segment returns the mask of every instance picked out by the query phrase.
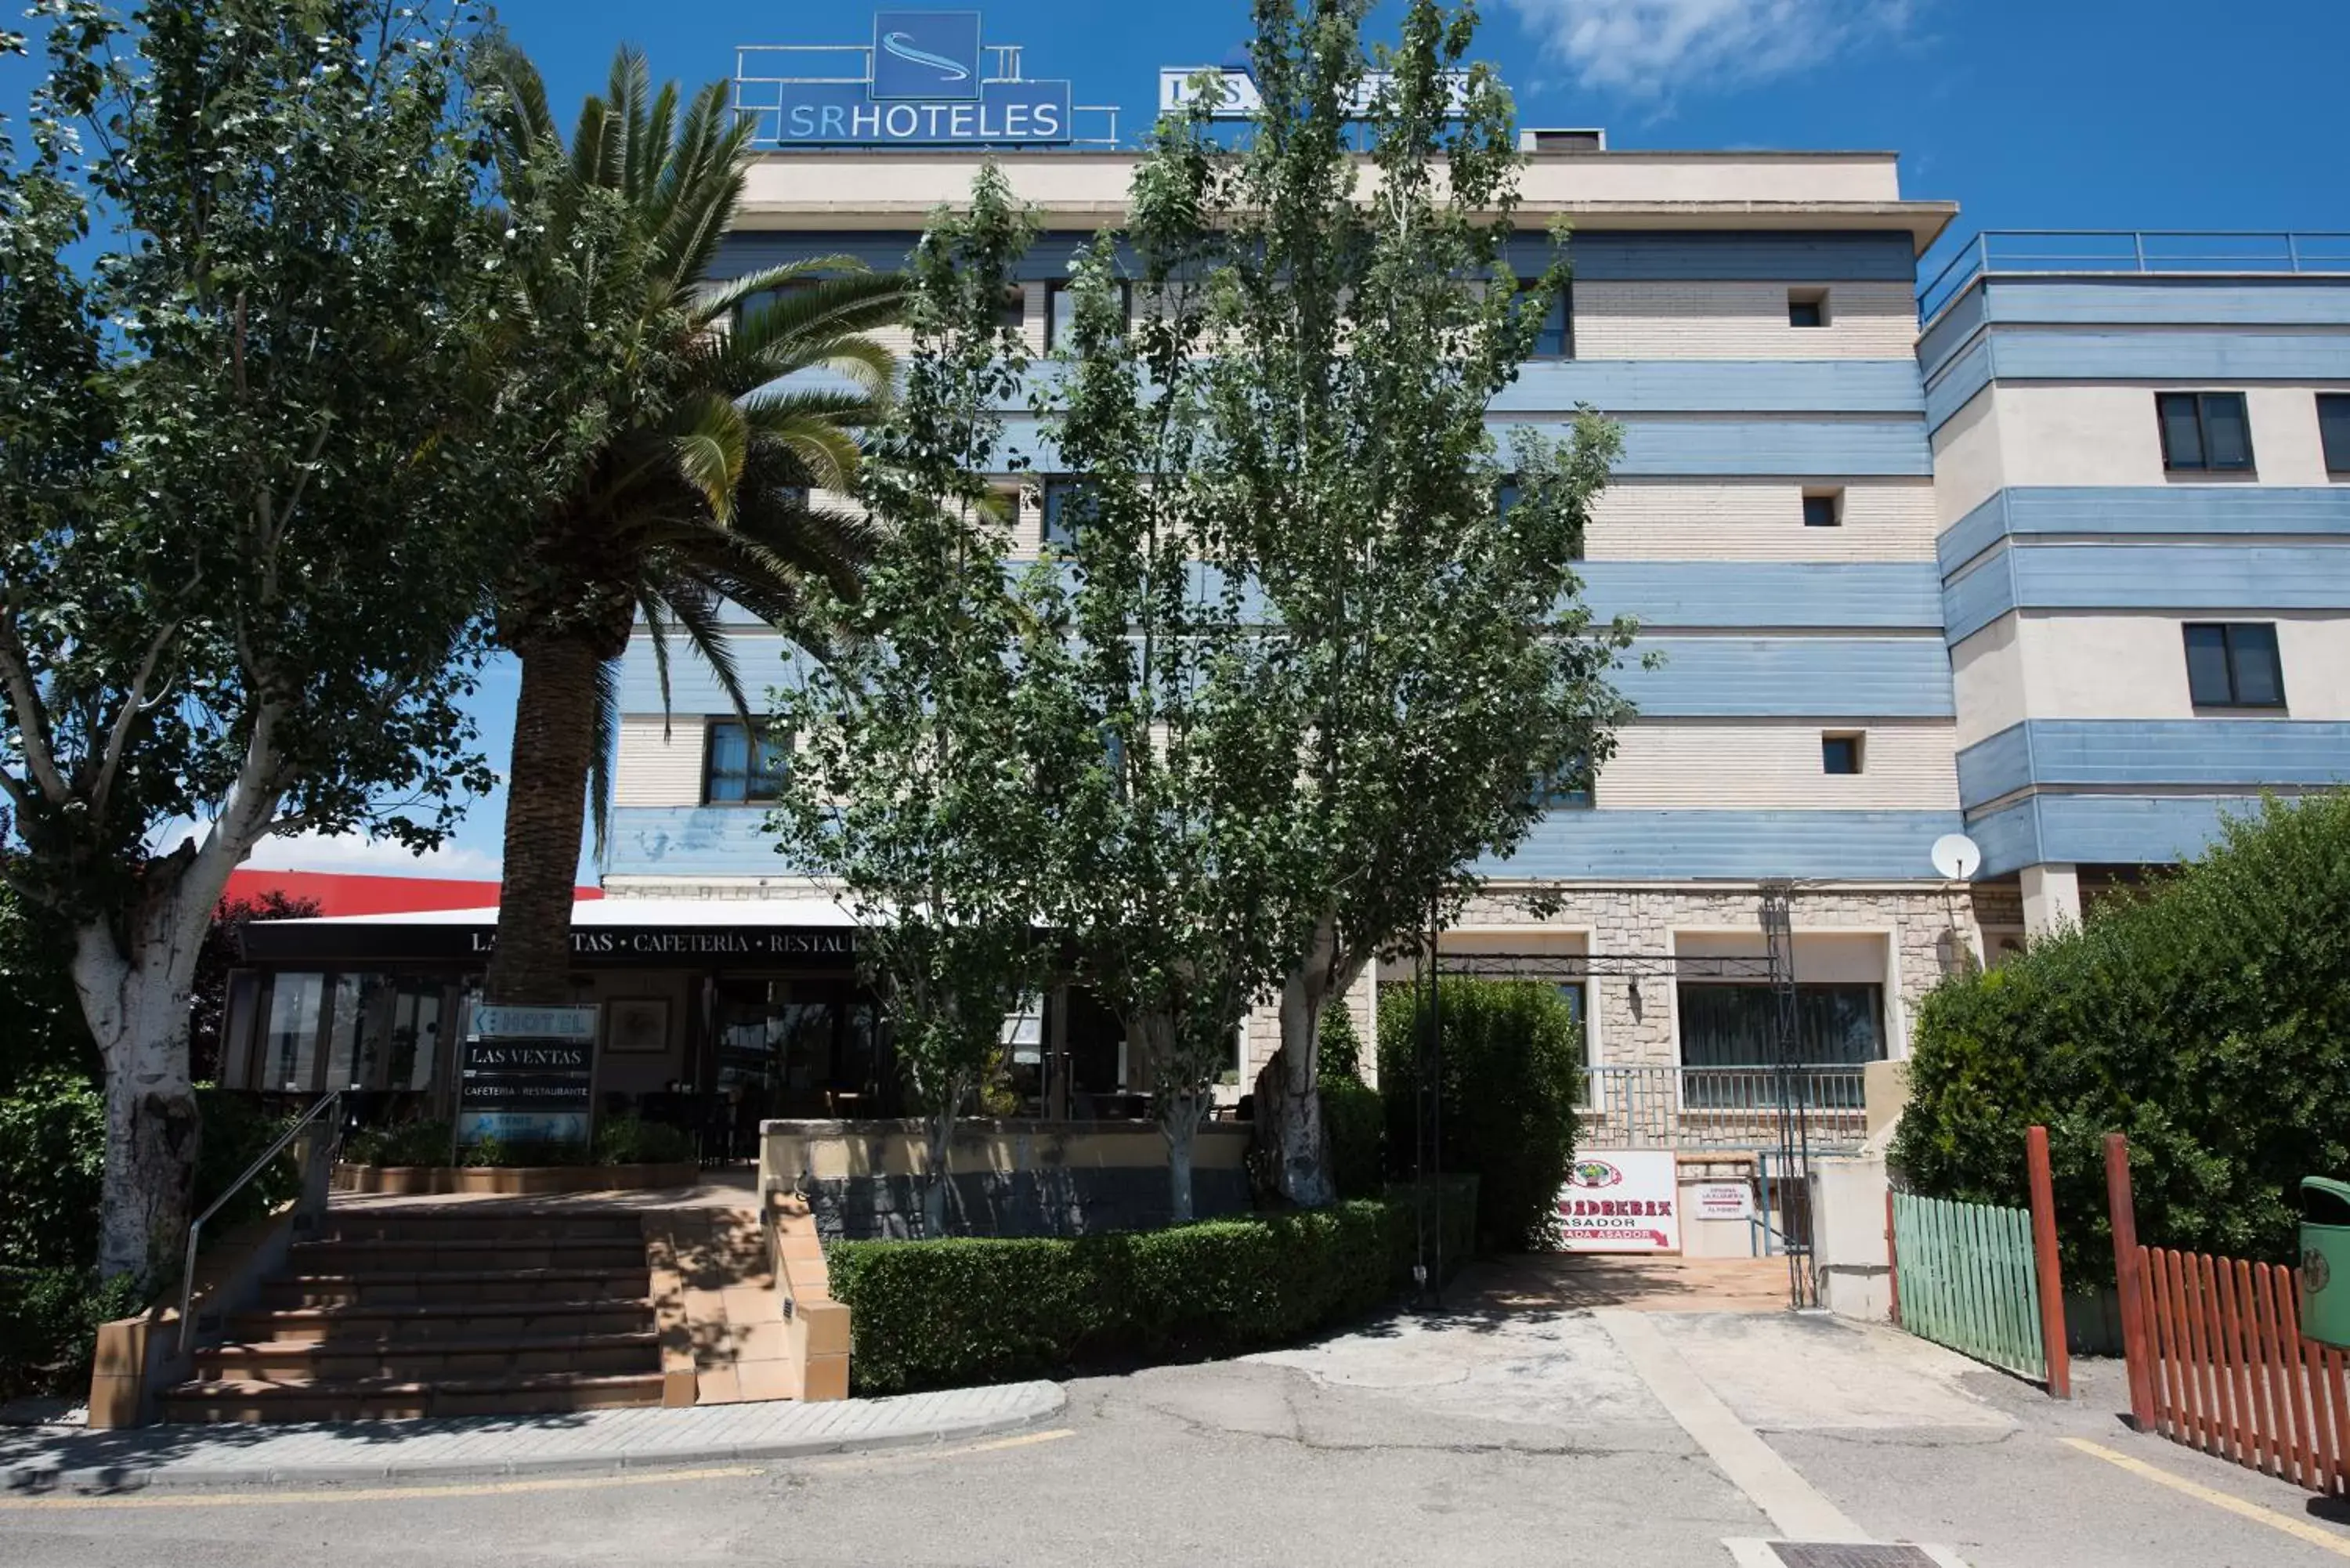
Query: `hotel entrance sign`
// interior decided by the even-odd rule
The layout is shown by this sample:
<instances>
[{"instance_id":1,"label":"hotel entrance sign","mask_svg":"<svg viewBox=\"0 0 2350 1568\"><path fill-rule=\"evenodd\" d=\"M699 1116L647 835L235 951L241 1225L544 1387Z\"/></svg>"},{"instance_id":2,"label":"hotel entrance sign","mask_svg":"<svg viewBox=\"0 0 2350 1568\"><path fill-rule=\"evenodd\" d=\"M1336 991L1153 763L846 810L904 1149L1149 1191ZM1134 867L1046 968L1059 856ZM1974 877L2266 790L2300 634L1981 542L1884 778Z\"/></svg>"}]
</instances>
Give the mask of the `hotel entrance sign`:
<instances>
[{"instance_id":1,"label":"hotel entrance sign","mask_svg":"<svg viewBox=\"0 0 2350 1568\"><path fill-rule=\"evenodd\" d=\"M455 1140L461 1150L493 1137L504 1144L585 1144L589 1138L598 1008L588 1005L556 1007L474 1007L472 1013L461 1057Z\"/></svg>"},{"instance_id":2,"label":"hotel entrance sign","mask_svg":"<svg viewBox=\"0 0 2350 1568\"><path fill-rule=\"evenodd\" d=\"M870 47L791 46L770 50L743 49L738 56L827 57L841 63L861 57L862 70L853 77L831 72L753 77L738 64L734 107L754 119L759 144L785 147L894 147L1066 145L1073 140L1074 112L1069 81L1028 79L1020 74L1016 46L983 46L979 12L884 10L875 13Z\"/></svg>"}]
</instances>

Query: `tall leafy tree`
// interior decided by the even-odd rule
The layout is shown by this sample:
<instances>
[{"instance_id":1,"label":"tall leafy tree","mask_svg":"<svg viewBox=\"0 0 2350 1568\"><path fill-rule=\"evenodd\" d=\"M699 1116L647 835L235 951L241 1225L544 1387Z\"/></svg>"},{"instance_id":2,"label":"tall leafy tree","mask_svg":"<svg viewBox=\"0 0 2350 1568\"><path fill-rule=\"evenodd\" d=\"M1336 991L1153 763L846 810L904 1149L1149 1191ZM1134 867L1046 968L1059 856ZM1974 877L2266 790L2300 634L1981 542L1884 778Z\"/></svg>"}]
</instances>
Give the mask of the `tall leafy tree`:
<instances>
[{"instance_id":1,"label":"tall leafy tree","mask_svg":"<svg viewBox=\"0 0 2350 1568\"><path fill-rule=\"evenodd\" d=\"M587 99L567 149L534 67L516 52L503 57L496 157L520 237L506 310L518 401L576 407L569 468L550 468L525 540L494 580L497 639L521 660L497 939L485 989L496 1002L562 1002L569 993L571 896L588 798L594 794L598 834L618 712L614 665L641 618L666 680L668 637L674 631L710 666L736 711L750 715L725 635L729 615L744 613L821 642L806 589L821 582L827 603L853 600L874 532L862 515L812 502L813 491L851 489L858 466L857 431L878 419L891 358L867 333L899 316L903 284L838 257L756 270L717 286L704 281L742 197L752 126L726 110L723 84L710 84L681 108L674 83L653 89L642 56L624 47L615 57L606 94Z\"/></svg>"},{"instance_id":2,"label":"tall leafy tree","mask_svg":"<svg viewBox=\"0 0 2350 1568\"><path fill-rule=\"evenodd\" d=\"M1475 9L1413 0L1395 45L1366 48L1363 0L1255 0L1252 71L1263 105L1235 144L1210 136L1200 109L1137 176L1137 227L1192 227L1218 236L1210 309L1193 345L1202 365L1197 461L1223 568L1250 577L1287 648L1265 709L1287 723L1288 794L1255 840L1280 876L1284 903L1277 983L1282 1047L1256 1082L1257 1125L1282 1193L1307 1205L1331 1199L1315 1088L1319 1016L1385 949L1479 887L1478 862L1517 846L1543 814L1546 791L1588 781L1628 708L1607 678L1630 639L1628 624L1598 624L1581 601L1575 568L1591 500L1605 484L1618 438L1594 416L1560 441L1523 430L1498 441L1485 411L1516 374L1566 282L1563 237L1515 236L1517 167L1509 97L1487 67L1468 64Z\"/></svg>"},{"instance_id":3,"label":"tall leafy tree","mask_svg":"<svg viewBox=\"0 0 2350 1568\"><path fill-rule=\"evenodd\" d=\"M1003 451L1002 410L1016 404L1028 362L1016 335L999 325L1006 281L1030 234L1000 171L990 165L977 180L967 215L939 218L917 248L909 274L912 345L897 404L872 440L861 491L884 531L859 601L835 608L849 630L837 655L777 694L778 722L795 740L790 789L771 821L794 864L835 881L858 925L863 961L889 1003L895 1052L910 1092L931 1121L925 1222L932 1235L944 1230L952 1118L972 1101L1001 1048L1005 1019L1043 980L1046 956L1036 928L1049 903L1051 792L1039 783L1062 763L1060 716L1038 711L1025 664L1063 658L1055 628L1026 615L1010 590L1011 523L985 475L1014 466Z\"/></svg>"},{"instance_id":4,"label":"tall leafy tree","mask_svg":"<svg viewBox=\"0 0 2350 1568\"><path fill-rule=\"evenodd\" d=\"M28 143L0 151L0 780L17 837L0 865L16 895L71 939L74 990L103 1064L107 1139L97 1260L107 1276L135 1275L174 1255L185 1228L198 1127L188 1060L190 981L230 870L270 833L369 831L421 847L445 833L463 793L489 783L459 702L470 686L473 618L506 462L486 443L473 340L501 242L481 210L478 140L464 88L469 22L450 6L374 0L159 0L120 18L88 0L45 0L48 68L30 104Z\"/></svg>"}]
</instances>

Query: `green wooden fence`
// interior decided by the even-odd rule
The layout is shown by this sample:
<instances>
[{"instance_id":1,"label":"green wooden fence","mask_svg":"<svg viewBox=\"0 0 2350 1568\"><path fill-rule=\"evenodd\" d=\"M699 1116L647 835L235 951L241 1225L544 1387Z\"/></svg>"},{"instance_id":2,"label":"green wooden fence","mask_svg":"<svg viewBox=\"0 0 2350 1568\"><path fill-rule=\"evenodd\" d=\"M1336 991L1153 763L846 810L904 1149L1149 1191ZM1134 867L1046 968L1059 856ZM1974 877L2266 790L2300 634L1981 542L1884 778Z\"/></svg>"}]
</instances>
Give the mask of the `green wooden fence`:
<instances>
[{"instance_id":1,"label":"green wooden fence","mask_svg":"<svg viewBox=\"0 0 2350 1568\"><path fill-rule=\"evenodd\" d=\"M1977 1359L2035 1381L2048 1376L2037 1293L2037 1275L2030 1210L1927 1199L1897 1191L1893 1196L1896 1281L1900 1326Z\"/></svg>"}]
</instances>

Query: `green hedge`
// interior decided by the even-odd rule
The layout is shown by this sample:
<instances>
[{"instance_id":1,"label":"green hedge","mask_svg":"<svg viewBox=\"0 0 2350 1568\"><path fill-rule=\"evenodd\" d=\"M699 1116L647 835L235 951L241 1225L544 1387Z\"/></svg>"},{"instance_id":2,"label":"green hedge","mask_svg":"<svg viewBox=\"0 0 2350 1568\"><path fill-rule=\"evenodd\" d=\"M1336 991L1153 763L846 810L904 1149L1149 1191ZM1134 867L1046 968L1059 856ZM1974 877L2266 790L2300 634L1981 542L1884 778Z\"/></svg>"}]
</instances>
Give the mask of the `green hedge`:
<instances>
[{"instance_id":1,"label":"green hedge","mask_svg":"<svg viewBox=\"0 0 2350 1568\"><path fill-rule=\"evenodd\" d=\"M1550 1244L1556 1197L1573 1160L1583 1059L1581 1027L1555 986L1542 982L1450 977L1440 980L1442 1158L1445 1170L1472 1174L1479 1179L1479 1241L1490 1250L1543 1250ZM1379 1076L1385 1100L1391 1166L1406 1165L1415 1146L1419 1041L1426 1029L1426 992L1400 985L1384 992L1378 1018Z\"/></svg>"},{"instance_id":2,"label":"green hedge","mask_svg":"<svg viewBox=\"0 0 2350 1568\"><path fill-rule=\"evenodd\" d=\"M1002 1381L1095 1366L1238 1353L1277 1345L1372 1310L1405 1287L1416 1250L1414 1212L1408 1199L1345 1201L1323 1210L1209 1221L1161 1231L1066 1240L948 1239L936 1241L836 1242L827 1248L832 1293L852 1311L852 1384L858 1394L882 1394ZM1473 1197L1462 1191L1451 1205L1457 1216L1474 1212ZM1465 1226L1450 1244L1467 1256Z\"/></svg>"},{"instance_id":3,"label":"green hedge","mask_svg":"<svg viewBox=\"0 0 2350 1568\"><path fill-rule=\"evenodd\" d=\"M1911 1184L1927 1195L2009 1204L2025 1202L2024 1128L2047 1125L2067 1279L2085 1285L2112 1278L2103 1168L2103 1135L2120 1130L2131 1138L2138 1234L2147 1243L2281 1262L2295 1258L2296 1189L2303 1175L2350 1176L2350 794L2337 793L2290 805L2268 802L2258 817L2233 822L2206 856L2142 893L2095 908L2084 929L2042 939L1994 971L1945 982L1920 1007L1910 1070L1911 1097L1892 1153Z\"/></svg>"},{"instance_id":4,"label":"green hedge","mask_svg":"<svg viewBox=\"0 0 2350 1568\"><path fill-rule=\"evenodd\" d=\"M16 1394L86 1392L95 1325L134 1311L178 1275L178 1259L158 1260L154 1280L98 1285L94 1272L104 1141L103 1102L97 1087L70 1073L52 1072L33 1075L0 1099L0 1387ZM249 1097L202 1087L196 1092L203 1129L194 1183L194 1212L208 1206L282 1131L284 1119L263 1113ZM289 1150L207 1224L206 1234L216 1239L296 1193L299 1177Z\"/></svg>"},{"instance_id":5,"label":"green hedge","mask_svg":"<svg viewBox=\"0 0 2350 1568\"><path fill-rule=\"evenodd\" d=\"M1381 1095L1361 1079L1361 1040L1345 1006L1334 1004L1324 1011L1318 1035L1317 1081L1329 1169L1336 1195L1342 1199L1377 1196L1384 1187L1386 1168L1386 1113Z\"/></svg>"}]
</instances>

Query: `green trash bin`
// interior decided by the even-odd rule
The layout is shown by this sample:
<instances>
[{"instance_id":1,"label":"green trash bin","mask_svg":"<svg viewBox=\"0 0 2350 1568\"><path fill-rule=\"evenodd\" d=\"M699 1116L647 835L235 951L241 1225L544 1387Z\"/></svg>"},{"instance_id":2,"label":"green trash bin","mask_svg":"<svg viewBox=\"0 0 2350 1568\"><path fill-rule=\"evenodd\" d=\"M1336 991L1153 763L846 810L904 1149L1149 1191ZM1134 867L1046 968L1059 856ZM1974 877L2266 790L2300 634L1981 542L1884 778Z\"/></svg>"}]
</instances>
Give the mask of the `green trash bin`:
<instances>
[{"instance_id":1,"label":"green trash bin","mask_svg":"<svg viewBox=\"0 0 2350 1568\"><path fill-rule=\"evenodd\" d=\"M2302 1333L2307 1337L2337 1347L2350 1348L2350 1183L2311 1176L2302 1182L2300 1295Z\"/></svg>"}]
</instances>

